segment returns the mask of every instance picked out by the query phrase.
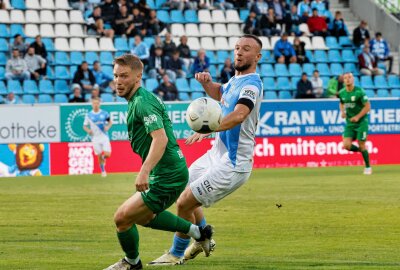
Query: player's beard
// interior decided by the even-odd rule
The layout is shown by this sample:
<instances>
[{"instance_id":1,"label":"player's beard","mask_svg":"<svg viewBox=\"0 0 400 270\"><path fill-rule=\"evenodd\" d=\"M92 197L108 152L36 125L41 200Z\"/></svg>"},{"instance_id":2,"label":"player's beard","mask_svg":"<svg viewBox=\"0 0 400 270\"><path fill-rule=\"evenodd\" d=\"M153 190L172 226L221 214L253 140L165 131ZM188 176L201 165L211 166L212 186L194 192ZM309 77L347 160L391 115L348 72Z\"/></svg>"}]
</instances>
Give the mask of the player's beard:
<instances>
[{"instance_id":1,"label":"player's beard","mask_svg":"<svg viewBox=\"0 0 400 270\"><path fill-rule=\"evenodd\" d=\"M241 65L243 66L239 66L235 64L234 65L235 70L240 72L248 70L251 66L252 65L248 63L246 64Z\"/></svg>"}]
</instances>

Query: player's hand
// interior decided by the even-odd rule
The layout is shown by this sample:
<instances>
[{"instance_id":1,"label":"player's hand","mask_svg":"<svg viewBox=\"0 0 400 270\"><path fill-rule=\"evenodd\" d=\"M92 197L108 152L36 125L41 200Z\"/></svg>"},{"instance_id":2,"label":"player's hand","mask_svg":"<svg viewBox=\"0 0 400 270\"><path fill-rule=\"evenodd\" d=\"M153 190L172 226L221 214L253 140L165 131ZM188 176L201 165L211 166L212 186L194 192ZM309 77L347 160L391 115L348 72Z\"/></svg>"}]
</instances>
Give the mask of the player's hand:
<instances>
[{"instance_id":1,"label":"player's hand","mask_svg":"<svg viewBox=\"0 0 400 270\"><path fill-rule=\"evenodd\" d=\"M200 72L195 74L195 79L201 83L201 84L205 84L211 82L212 80L212 78L209 72Z\"/></svg>"},{"instance_id":2,"label":"player's hand","mask_svg":"<svg viewBox=\"0 0 400 270\"><path fill-rule=\"evenodd\" d=\"M203 138L204 138L208 137L211 133L206 134L194 133L194 134L187 138L185 142L186 145L190 145L196 142L201 142Z\"/></svg>"},{"instance_id":3,"label":"player's hand","mask_svg":"<svg viewBox=\"0 0 400 270\"><path fill-rule=\"evenodd\" d=\"M341 116L343 119L346 118L346 114L343 110L341 113Z\"/></svg>"},{"instance_id":4,"label":"player's hand","mask_svg":"<svg viewBox=\"0 0 400 270\"><path fill-rule=\"evenodd\" d=\"M106 132L111 128L109 126L105 126L104 129L105 133Z\"/></svg>"},{"instance_id":5,"label":"player's hand","mask_svg":"<svg viewBox=\"0 0 400 270\"><path fill-rule=\"evenodd\" d=\"M87 133L91 136L93 136L93 131L91 130L90 129Z\"/></svg>"},{"instance_id":6,"label":"player's hand","mask_svg":"<svg viewBox=\"0 0 400 270\"><path fill-rule=\"evenodd\" d=\"M149 174L145 172L141 171L140 171L136 178L135 185L137 191L139 192L143 192L149 189L149 181L148 183Z\"/></svg>"},{"instance_id":7,"label":"player's hand","mask_svg":"<svg viewBox=\"0 0 400 270\"><path fill-rule=\"evenodd\" d=\"M354 123L358 122L359 120L360 119L356 116L353 117L349 120Z\"/></svg>"}]
</instances>

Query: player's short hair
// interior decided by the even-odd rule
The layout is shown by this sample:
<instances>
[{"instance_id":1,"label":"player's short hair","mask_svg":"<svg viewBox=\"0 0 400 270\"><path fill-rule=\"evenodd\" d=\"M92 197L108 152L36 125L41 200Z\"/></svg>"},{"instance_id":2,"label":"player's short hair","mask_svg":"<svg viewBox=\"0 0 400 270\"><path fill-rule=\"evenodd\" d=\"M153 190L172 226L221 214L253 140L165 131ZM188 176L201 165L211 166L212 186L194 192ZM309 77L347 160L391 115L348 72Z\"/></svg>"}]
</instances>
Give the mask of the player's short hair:
<instances>
[{"instance_id":1,"label":"player's short hair","mask_svg":"<svg viewBox=\"0 0 400 270\"><path fill-rule=\"evenodd\" d=\"M253 39L257 42L261 49L262 49L263 45L261 40L255 35L250 34L246 34L240 37L243 38L249 38Z\"/></svg>"},{"instance_id":2,"label":"player's short hair","mask_svg":"<svg viewBox=\"0 0 400 270\"><path fill-rule=\"evenodd\" d=\"M138 70L142 71L144 66L142 62L137 56L130 54L124 54L114 59L113 65L117 64L120 65L124 66L128 66L133 70Z\"/></svg>"},{"instance_id":3,"label":"player's short hair","mask_svg":"<svg viewBox=\"0 0 400 270\"><path fill-rule=\"evenodd\" d=\"M93 97L92 96L91 101L96 101L101 102L101 101L100 97Z\"/></svg>"}]
</instances>

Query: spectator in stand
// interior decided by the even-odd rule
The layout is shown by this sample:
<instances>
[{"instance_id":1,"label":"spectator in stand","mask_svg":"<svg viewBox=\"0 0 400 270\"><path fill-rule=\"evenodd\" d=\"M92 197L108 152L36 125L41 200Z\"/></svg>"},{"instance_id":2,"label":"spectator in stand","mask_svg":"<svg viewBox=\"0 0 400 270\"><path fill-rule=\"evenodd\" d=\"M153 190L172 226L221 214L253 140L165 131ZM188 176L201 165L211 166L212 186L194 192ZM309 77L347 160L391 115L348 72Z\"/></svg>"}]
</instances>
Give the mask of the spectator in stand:
<instances>
[{"instance_id":1,"label":"spectator in stand","mask_svg":"<svg viewBox=\"0 0 400 270\"><path fill-rule=\"evenodd\" d=\"M382 75L384 74L384 70L378 68L377 66L377 62L375 57L370 51L369 46L364 46L362 51L358 56L360 71L363 75L371 76L372 75Z\"/></svg>"},{"instance_id":2,"label":"spectator in stand","mask_svg":"<svg viewBox=\"0 0 400 270\"><path fill-rule=\"evenodd\" d=\"M114 25L115 34L120 35L130 36L132 33L139 34L135 31L134 27L135 27L133 23L133 15L128 13L128 8L125 4L120 7L120 11L115 20Z\"/></svg>"},{"instance_id":3,"label":"spectator in stand","mask_svg":"<svg viewBox=\"0 0 400 270\"><path fill-rule=\"evenodd\" d=\"M12 53L12 57L7 61L6 65L6 69L5 78L8 80L27 80L30 78L30 74L25 60L20 57L20 52L18 48L13 48Z\"/></svg>"},{"instance_id":4,"label":"spectator in stand","mask_svg":"<svg viewBox=\"0 0 400 270\"><path fill-rule=\"evenodd\" d=\"M214 0L214 6L218 9L224 10L228 9L232 9L234 8L234 4L229 2L230 1L224 0Z\"/></svg>"},{"instance_id":5,"label":"spectator in stand","mask_svg":"<svg viewBox=\"0 0 400 270\"><path fill-rule=\"evenodd\" d=\"M335 14L335 17L331 24L330 33L331 35L336 37L337 38L341 36L348 36L348 33L347 26L346 26L342 17L342 13L339 11L338 10Z\"/></svg>"},{"instance_id":6,"label":"spectator in stand","mask_svg":"<svg viewBox=\"0 0 400 270\"><path fill-rule=\"evenodd\" d=\"M288 41L288 34L284 32L281 38L281 39L277 41L274 48L274 52L275 60L279 63L285 63L287 64L292 63L296 63L297 61L296 53L294 50L293 46Z\"/></svg>"},{"instance_id":7,"label":"spectator in stand","mask_svg":"<svg viewBox=\"0 0 400 270\"><path fill-rule=\"evenodd\" d=\"M250 11L251 12L253 12L258 16L265 14L265 16L268 12L269 7L267 3L263 0L258 0L251 6Z\"/></svg>"},{"instance_id":8,"label":"spectator in stand","mask_svg":"<svg viewBox=\"0 0 400 270\"><path fill-rule=\"evenodd\" d=\"M318 15L318 11L317 9L313 9L312 14L312 16L308 18L307 23L308 26L311 33L316 36L321 36L325 37L329 35L327 23L326 24L325 18Z\"/></svg>"},{"instance_id":9,"label":"spectator in stand","mask_svg":"<svg viewBox=\"0 0 400 270\"><path fill-rule=\"evenodd\" d=\"M326 10L326 5L323 1L319 0L314 0L311 4L311 6L310 4L311 9L317 9L319 16L325 16L325 13L327 9Z\"/></svg>"},{"instance_id":10,"label":"spectator in stand","mask_svg":"<svg viewBox=\"0 0 400 270\"><path fill-rule=\"evenodd\" d=\"M38 81L39 80L41 76L46 76L46 60L39 55L35 54L35 50L34 47L29 47L27 53L24 58L25 62L26 62L31 79L34 80Z\"/></svg>"},{"instance_id":11,"label":"spectator in stand","mask_svg":"<svg viewBox=\"0 0 400 270\"><path fill-rule=\"evenodd\" d=\"M330 98L337 98L340 90L344 87L343 81L344 83L343 76L344 75L341 75L336 78L337 77L333 77L329 80L327 88L327 97Z\"/></svg>"},{"instance_id":12,"label":"spectator in stand","mask_svg":"<svg viewBox=\"0 0 400 270\"><path fill-rule=\"evenodd\" d=\"M245 22L244 30L243 30L245 34L251 34L259 36L260 34L259 26L259 22L257 18L257 16L255 12L250 12Z\"/></svg>"},{"instance_id":13,"label":"spectator in stand","mask_svg":"<svg viewBox=\"0 0 400 270\"><path fill-rule=\"evenodd\" d=\"M163 48L163 44L162 40L160 36L155 36L155 40L154 44L151 45L150 50L150 56L155 56L155 49L159 47L162 48Z\"/></svg>"},{"instance_id":14,"label":"spectator in stand","mask_svg":"<svg viewBox=\"0 0 400 270\"><path fill-rule=\"evenodd\" d=\"M92 91L92 90L96 84L96 80L92 72L88 67L88 63L85 61L83 61L75 73L73 79L73 83L76 83L80 85L82 89L86 92L88 92Z\"/></svg>"},{"instance_id":15,"label":"spectator in stand","mask_svg":"<svg viewBox=\"0 0 400 270\"><path fill-rule=\"evenodd\" d=\"M92 99L96 98L101 100L100 95L100 90L98 85L94 85L93 89L91 91L91 95L87 101L87 102L91 102L92 100Z\"/></svg>"},{"instance_id":16,"label":"spectator in stand","mask_svg":"<svg viewBox=\"0 0 400 270\"><path fill-rule=\"evenodd\" d=\"M98 61L94 61L93 65L93 69L92 72L95 78L97 86L98 84L101 90L103 90L110 86L110 82L114 79L113 78L112 74L107 74L101 70L101 66L99 62Z\"/></svg>"},{"instance_id":17,"label":"spectator in stand","mask_svg":"<svg viewBox=\"0 0 400 270\"><path fill-rule=\"evenodd\" d=\"M35 50L35 54L40 55L42 58L47 59L47 51L44 43L43 43L40 35L37 35L35 38L35 42L31 43L30 46L31 48L32 46Z\"/></svg>"},{"instance_id":18,"label":"spectator in stand","mask_svg":"<svg viewBox=\"0 0 400 270\"><path fill-rule=\"evenodd\" d=\"M286 15L286 11L284 5L283 6L280 0L273 0L273 1L270 5L270 9L271 7L274 11L274 15L277 23L281 25L281 29L283 29L284 19ZM268 12L270 12L269 9Z\"/></svg>"},{"instance_id":19,"label":"spectator in stand","mask_svg":"<svg viewBox=\"0 0 400 270\"><path fill-rule=\"evenodd\" d=\"M133 9L135 6L133 2L132 1L122 0L118 0L117 3L119 8L119 12L121 12L121 8L122 6L126 6L127 8L127 13L130 14L131 14ZM117 16L118 18L118 15Z\"/></svg>"},{"instance_id":20,"label":"spectator in stand","mask_svg":"<svg viewBox=\"0 0 400 270\"><path fill-rule=\"evenodd\" d=\"M85 102L85 100L82 95L81 90L81 88L79 84L72 84L72 86L71 88L73 92L73 95L69 98L68 102L71 103L81 103Z\"/></svg>"},{"instance_id":21,"label":"spectator in stand","mask_svg":"<svg viewBox=\"0 0 400 270\"><path fill-rule=\"evenodd\" d=\"M162 47L156 47L155 50L155 55L149 58L149 62L147 67L148 77L156 79L160 78L166 74L166 63L165 59L163 55L163 51Z\"/></svg>"},{"instance_id":22,"label":"spectator in stand","mask_svg":"<svg viewBox=\"0 0 400 270\"><path fill-rule=\"evenodd\" d=\"M166 59L167 61L168 59L168 58L172 57L173 52L176 50L176 44L173 42L171 34L168 31L165 36L165 39L163 43L163 52Z\"/></svg>"},{"instance_id":23,"label":"spectator in stand","mask_svg":"<svg viewBox=\"0 0 400 270\"><path fill-rule=\"evenodd\" d=\"M277 20L273 8L269 8L271 9L268 9L268 13L267 15L263 14L259 22L259 28L263 36L271 36L280 35L280 31L277 27Z\"/></svg>"},{"instance_id":24,"label":"spectator in stand","mask_svg":"<svg viewBox=\"0 0 400 270\"><path fill-rule=\"evenodd\" d=\"M6 104L15 104L19 103L16 97L15 96L14 92L9 92L7 95L7 96L4 102Z\"/></svg>"},{"instance_id":25,"label":"spectator in stand","mask_svg":"<svg viewBox=\"0 0 400 270\"><path fill-rule=\"evenodd\" d=\"M142 43L142 39L140 35L136 35L134 38L134 42L132 45L131 53L134 55L135 55L140 58L141 61L146 65L147 65L149 56L150 56L148 47L147 46L143 41Z\"/></svg>"},{"instance_id":26,"label":"spectator in stand","mask_svg":"<svg viewBox=\"0 0 400 270\"><path fill-rule=\"evenodd\" d=\"M323 83L323 82L319 75L319 71L318 70L314 70L312 78L311 77L311 82L313 91L312 91L316 98L322 98L324 94Z\"/></svg>"},{"instance_id":27,"label":"spectator in stand","mask_svg":"<svg viewBox=\"0 0 400 270\"><path fill-rule=\"evenodd\" d=\"M311 14L312 11L310 5L309 0L305 0L302 2L298 3L297 10L298 10L298 14L299 16L303 16L303 15L306 11L309 14Z\"/></svg>"},{"instance_id":28,"label":"spectator in stand","mask_svg":"<svg viewBox=\"0 0 400 270\"><path fill-rule=\"evenodd\" d=\"M306 73L303 73L301 78L298 82L297 85L297 89L296 98L298 99L311 98L315 98L315 96L313 92L313 88L311 82L308 80L307 75Z\"/></svg>"},{"instance_id":29,"label":"spectator in stand","mask_svg":"<svg viewBox=\"0 0 400 270\"><path fill-rule=\"evenodd\" d=\"M300 21L300 17L297 13L297 7L296 5L292 5L291 7L291 11L290 12L286 14L285 21L285 31L291 35L294 34L297 36L301 35L301 31L299 29Z\"/></svg>"},{"instance_id":30,"label":"spectator in stand","mask_svg":"<svg viewBox=\"0 0 400 270\"><path fill-rule=\"evenodd\" d=\"M157 88L153 90L154 94L156 94L161 99L165 101L173 101L178 99L178 91L176 85L170 81L170 79L167 74L163 76L163 81Z\"/></svg>"},{"instance_id":31,"label":"spectator in stand","mask_svg":"<svg viewBox=\"0 0 400 270\"><path fill-rule=\"evenodd\" d=\"M148 17L145 18L149 18L147 20L147 34L150 35L156 36L162 32L165 29L166 25L157 18L157 14L155 10L151 10Z\"/></svg>"},{"instance_id":32,"label":"spectator in stand","mask_svg":"<svg viewBox=\"0 0 400 270\"><path fill-rule=\"evenodd\" d=\"M363 43L364 44L365 39L370 39L370 35L368 30L367 27L367 22L363 20L362 20L357 28L354 29L353 34L353 42L356 47L360 47Z\"/></svg>"},{"instance_id":33,"label":"spectator in stand","mask_svg":"<svg viewBox=\"0 0 400 270\"><path fill-rule=\"evenodd\" d=\"M85 14L86 10L91 10L93 9L91 1L81 0L70 0L69 2L72 8L75 9L79 9L83 14L84 12Z\"/></svg>"},{"instance_id":34,"label":"spectator in stand","mask_svg":"<svg viewBox=\"0 0 400 270\"><path fill-rule=\"evenodd\" d=\"M101 6L101 17L105 25L106 24L112 25L114 22L117 15L119 11L119 7L116 2L115 2L112 0L104 0L103 4Z\"/></svg>"},{"instance_id":35,"label":"spectator in stand","mask_svg":"<svg viewBox=\"0 0 400 270\"><path fill-rule=\"evenodd\" d=\"M184 70L184 64L182 60L183 59L180 59L179 51L177 50L171 55L173 56L169 58L166 63L166 72L171 79L172 81L176 81L176 78L184 78L186 77L186 73Z\"/></svg>"},{"instance_id":36,"label":"spectator in stand","mask_svg":"<svg viewBox=\"0 0 400 270\"><path fill-rule=\"evenodd\" d=\"M210 61L208 57L207 57L204 49L200 49L198 52L198 56L196 57L192 66L192 74L194 75L199 72L208 72L209 70L210 65Z\"/></svg>"},{"instance_id":37,"label":"spectator in stand","mask_svg":"<svg viewBox=\"0 0 400 270\"><path fill-rule=\"evenodd\" d=\"M305 42L301 41L299 37L295 37L293 42L293 46L297 59L297 63L302 64L310 62L306 55L305 44Z\"/></svg>"},{"instance_id":38,"label":"spectator in stand","mask_svg":"<svg viewBox=\"0 0 400 270\"><path fill-rule=\"evenodd\" d=\"M197 3L196 1L184 0L170 0L163 4L163 6L168 8L171 9L177 9L181 10L188 9L196 9L197 7Z\"/></svg>"},{"instance_id":39,"label":"spectator in stand","mask_svg":"<svg viewBox=\"0 0 400 270\"><path fill-rule=\"evenodd\" d=\"M133 12L133 19L134 31L130 35L130 36L134 36L138 35L138 34L142 36L146 36L147 32L146 21L145 17L141 15L139 10L138 8L134 8L132 12Z\"/></svg>"},{"instance_id":40,"label":"spectator in stand","mask_svg":"<svg viewBox=\"0 0 400 270\"><path fill-rule=\"evenodd\" d=\"M136 8L138 8L142 16L146 17L146 19L149 15L151 11L151 9L149 5L148 5L146 0L139 0L135 5Z\"/></svg>"},{"instance_id":41,"label":"spectator in stand","mask_svg":"<svg viewBox=\"0 0 400 270\"><path fill-rule=\"evenodd\" d=\"M194 60L193 59L191 55L190 49L188 45L187 44L188 39L187 36L183 35L180 39L180 44L177 48L180 54L180 56L184 63L187 71L189 71L192 64Z\"/></svg>"},{"instance_id":42,"label":"spectator in stand","mask_svg":"<svg viewBox=\"0 0 400 270\"><path fill-rule=\"evenodd\" d=\"M105 29L104 26L104 21L102 18L102 8L98 6L94 8L92 13L89 17L87 21L88 29L88 34L95 35L99 35L108 37L113 38L114 34L114 30L112 29Z\"/></svg>"},{"instance_id":43,"label":"spectator in stand","mask_svg":"<svg viewBox=\"0 0 400 270\"><path fill-rule=\"evenodd\" d=\"M389 63L388 73L391 73L392 71L393 57L390 53L390 49L387 42L382 38L382 34L378 31L375 35L375 39L371 40L370 43L370 47L372 54L374 54L378 61L384 61L382 62L388 61Z\"/></svg>"},{"instance_id":44,"label":"spectator in stand","mask_svg":"<svg viewBox=\"0 0 400 270\"><path fill-rule=\"evenodd\" d=\"M0 0L0 9L6 9L7 8L5 3L4 0Z\"/></svg>"},{"instance_id":45,"label":"spectator in stand","mask_svg":"<svg viewBox=\"0 0 400 270\"><path fill-rule=\"evenodd\" d=\"M15 47L16 48L19 50L20 54L20 55L22 58L25 54L29 44L24 43L23 38L20 34L16 34L15 36L14 34L14 41L11 45L10 43L10 56Z\"/></svg>"},{"instance_id":46,"label":"spectator in stand","mask_svg":"<svg viewBox=\"0 0 400 270\"><path fill-rule=\"evenodd\" d=\"M224 64L225 65L221 68L220 75L220 79L219 81L223 84L227 83L235 74L235 70L232 63L230 58L226 58Z\"/></svg>"}]
</instances>

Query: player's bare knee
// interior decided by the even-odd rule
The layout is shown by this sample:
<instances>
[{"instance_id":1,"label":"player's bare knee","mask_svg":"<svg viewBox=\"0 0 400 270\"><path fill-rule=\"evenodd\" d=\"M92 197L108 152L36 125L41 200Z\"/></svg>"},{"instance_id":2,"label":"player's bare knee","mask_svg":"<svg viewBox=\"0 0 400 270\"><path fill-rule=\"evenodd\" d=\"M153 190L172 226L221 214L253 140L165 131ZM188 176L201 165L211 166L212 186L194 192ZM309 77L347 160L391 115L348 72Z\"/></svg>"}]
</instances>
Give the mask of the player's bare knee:
<instances>
[{"instance_id":1,"label":"player's bare knee","mask_svg":"<svg viewBox=\"0 0 400 270\"><path fill-rule=\"evenodd\" d=\"M111 155L111 153L105 152L103 156L105 157L103 158L109 158Z\"/></svg>"},{"instance_id":2,"label":"player's bare knee","mask_svg":"<svg viewBox=\"0 0 400 270\"><path fill-rule=\"evenodd\" d=\"M343 145L343 149L348 150L352 149L351 148L351 144L345 143Z\"/></svg>"}]
</instances>

